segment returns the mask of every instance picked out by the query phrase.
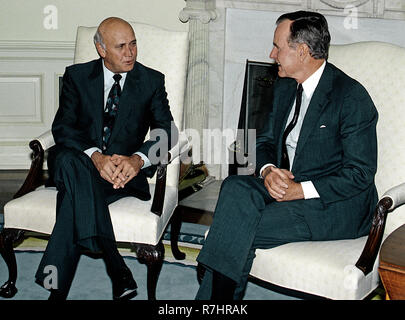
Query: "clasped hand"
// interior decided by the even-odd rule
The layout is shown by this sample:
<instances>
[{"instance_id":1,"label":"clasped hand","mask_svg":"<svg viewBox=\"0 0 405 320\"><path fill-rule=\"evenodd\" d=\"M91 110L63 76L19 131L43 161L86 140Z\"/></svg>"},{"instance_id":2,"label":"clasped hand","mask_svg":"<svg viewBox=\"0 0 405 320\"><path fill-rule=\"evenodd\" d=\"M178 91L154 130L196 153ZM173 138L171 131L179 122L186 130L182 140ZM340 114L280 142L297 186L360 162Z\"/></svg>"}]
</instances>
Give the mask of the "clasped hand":
<instances>
[{"instance_id":1,"label":"clasped hand","mask_svg":"<svg viewBox=\"0 0 405 320\"><path fill-rule=\"evenodd\" d=\"M263 171L264 184L270 195L272 197L277 201L281 202L284 201L288 201L300 199L304 199L304 196L301 184L294 181L294 176L291 171L285 169L281 169L273 166L269 166Z\"/></svg>"},{"instance_id":2,"label":"clasped hand","mask_svg":"<svg viewBox=\"0 0 405 320\"><path fill-rule=\"evenodd\" d=\"M138 155L127 156L119 155L115 154L111 156L102 154L99 152L94 152L91 157L92 161L99 172L101 177L112 184L114 189L122 188L139 173L143 165L143 159Z\"/></svg>"}]
</instances>

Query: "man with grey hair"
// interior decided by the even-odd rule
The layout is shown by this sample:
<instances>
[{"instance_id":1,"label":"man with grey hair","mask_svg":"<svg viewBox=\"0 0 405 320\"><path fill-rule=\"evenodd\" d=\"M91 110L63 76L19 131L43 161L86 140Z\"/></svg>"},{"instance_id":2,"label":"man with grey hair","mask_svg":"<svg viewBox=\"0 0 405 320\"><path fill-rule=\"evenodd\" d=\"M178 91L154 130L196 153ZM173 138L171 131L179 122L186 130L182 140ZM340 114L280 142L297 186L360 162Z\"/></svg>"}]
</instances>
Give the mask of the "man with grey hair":
<instances>
[{"instance_id":1,"label":"man with grey hair","mask_svg":"<svg viewBox=\"0 0 405 320\"><path fill-rule=\"evenodd\" d=\"M96 32L93 38L94 44L100 43L101 47L105 49L105 46L103 42L101 34L99 30L99 28L97 28Z\"/></svg>"},{"instance_id":2,"label":"man with grey hair","mask_svg":"<svg viewBox=\"0 0 405 320\"><path fill-rule=\"evenodd\" d=\"M364 87L327 61L330 38L326 19L320 13L299 11L282 15L277 21L270 56L278 65L278 79L274 85L274 95L273 106L267 124L264 128L257 128L256 155L256 176L230 176L223 182L212 224L205 243L197 259L206 270L196 299L242 299L256 248L271 248L291 242L355 238L367 234L371 225L372 213L377 202L377 194L374 181L377 165L376 125L378 116L375 106Z\"/></svg>"},{"instance_id":3,"label":"man with grey hair","mask_svg":"<svg viewBox=\"0 0 405 320\"><path fill-rule=\"evenodd\" d=\"M56 223L44 254L36 274L36 282L51 291L50 299L66 299L82 252L101 252L106 265L107 272L112 281L113 299L129 299L136 294L137 285L124 261L118 252L108 208L109 204L123 197L133 196L143 200L150 200L150 195L147 177L152 177L156 170L156 163L151 163L147 153L157 141L144 139L149 129L160 129L166 131L169 150L173 119L168 103L163 74L137 62L137 44L134 31L129 23L119 18L112 17L106 19L99 25L95 38L95 45L100 59L67 67L64 76L59 108L52 125L52 131L56 145L49 155L48 160L49 173L58 190ZM51 265L57 268L57 283L50 288L45 285L46 267ZM83 282L83 289L90 291Z\"/></svg>"}]
</instances>

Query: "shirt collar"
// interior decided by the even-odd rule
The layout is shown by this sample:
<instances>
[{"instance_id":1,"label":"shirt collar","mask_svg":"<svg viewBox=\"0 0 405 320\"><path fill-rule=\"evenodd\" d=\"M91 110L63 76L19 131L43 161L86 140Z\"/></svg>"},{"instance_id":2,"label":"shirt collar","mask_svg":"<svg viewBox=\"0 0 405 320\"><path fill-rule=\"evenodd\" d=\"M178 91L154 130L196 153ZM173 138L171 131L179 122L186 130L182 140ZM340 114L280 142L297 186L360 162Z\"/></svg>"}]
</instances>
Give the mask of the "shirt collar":
<instances>
[{"instance_id":1,"label":"shirt collar","mask_svg":"<svg viewBox=\"0 0 405 320\"><path fill-rule=\"evenodd\" d=\"M326 59L321 66L308 78L302 83L304 93L307 98L310 98L314 92L319 82L326 65Z\"/></svg>"},{"instance_id":2,"label":"shirt collar","mask_svg":"<svg viewBox=\"0 0 405 320\"><path fill-rule=\"evenodd\" d=\"M104 59L102 59L103 70L104 74L104 84L105 88L111 88L114 83L114 81L113 76L116 74L111 71L105 66ZM126 72L124 73L120 73L120 74L122 77L120 81L120 85L122 89L125 81L127 73Z\"/></svg>"}]
</instances>

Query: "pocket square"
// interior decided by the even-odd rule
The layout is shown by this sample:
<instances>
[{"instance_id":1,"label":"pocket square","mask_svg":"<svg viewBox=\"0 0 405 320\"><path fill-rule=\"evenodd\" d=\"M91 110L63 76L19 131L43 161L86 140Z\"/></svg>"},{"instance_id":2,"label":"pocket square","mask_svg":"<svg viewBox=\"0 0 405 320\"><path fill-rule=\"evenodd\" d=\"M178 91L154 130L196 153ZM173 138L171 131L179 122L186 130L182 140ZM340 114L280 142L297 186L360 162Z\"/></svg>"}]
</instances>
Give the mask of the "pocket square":
<instances>
[{"instance_id":1,"label":"pocket square","mask_svg":"<svg viewBox=\"0 0 405 320\"><path fill-rule=\"evenodd\" d=\"M324 124L319 127L321 128L326 128L326 124L325 126Z\"/></svg>"}]
</instances>

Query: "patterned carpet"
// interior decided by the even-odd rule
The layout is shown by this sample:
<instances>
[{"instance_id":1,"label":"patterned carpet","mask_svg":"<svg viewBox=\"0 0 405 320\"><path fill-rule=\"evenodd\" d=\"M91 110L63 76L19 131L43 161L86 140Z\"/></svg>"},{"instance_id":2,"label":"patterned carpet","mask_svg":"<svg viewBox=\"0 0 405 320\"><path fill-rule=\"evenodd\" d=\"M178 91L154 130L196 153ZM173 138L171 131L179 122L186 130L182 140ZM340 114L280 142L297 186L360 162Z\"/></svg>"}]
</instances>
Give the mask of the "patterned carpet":
<instances>
[{"instance_id":1,"label":"patterned carpet","mask_svg":"<svg viewBox=\"0 0 405 320\"><path fill-rule=\"evenodd\" d=\"M201 247L201 234L197 233L198 227L185 225L183 229L188 230L180 235L179 249L186 254L186 260L179 261L174 258L171 251L170 241L164 239L165 251L165 259L159 279L157 290L157 299L177 301L182 300L193 300L199 287L196 270L196 258ZM34 283L34 274L47 244L47 240L34 237L29 237L16 248L16 255L18 271L17 287L20 291L10 300L44 300L48 298L48 292ZM111 283L105 271L105 267L102 259L94 259L82 254L69 295L68 300L111 300ZM139 263L134 252L127 248L120 248L120 252L138 284L138 294L133 300L147 300L146 279L146 266ZM296 298L270 291L255 284L249 282L245 296L245 300L296 300ZM8 272L5 263L0 259L0 285L6 281ZM170 237L169 232L164 237ZM0 300L8 300L1 297Z\"/></svg>"},{"instance_id":2,"label":"patterned carpet","mask_svg":"<svg viewBox=\"0 0 405 320\"><path fill-rule=\"evenodd\" d=\"M196 259L204 242L204 234L208 227L190 223L182 223L179 239L179 250L187 255L185 260L176 260L173 256L170 244L170 225L163 236L163 241L165 248L165 261L159 281L160 290L164 299L173 300L193 300L199 286L196 280ZM97 299L106 300L110 299L109 279L104 272L100 272L103 268L102 261L83 256L80 263L84 266L78 268L78 274L75 278L75 283L80 283L81 279L86 279L95 272L97 273L96 279L100 278L103 284L100 292L90 297L83 294L79 284L72 288L72 294L70 299L77 300ZM27 237L17 248L17 265L37 265L47 244L47 240L36 237ZM17 295L14 299L19 300L46 299L48 295L46 291L33 283L33 275L27 274L28 270L19 269L19 288L23 287L23 292ZM249 282L245 299L250 300L297 300L294 297L271 291ZM132 270L142 270L142 275L136 278L139 286L138 278L143 282L146 277L146 267L138 262L135 254L130 248L120 247L120 252L129 265L133 264ZM7 272L4 262L0 260L0 285L6 280ZM384 300L384 290L379 287L369 299L374 300ZM141 282L139 295L135 299L146 300L146 283ZM170 286L182 287L179 292L171 292ZM0 231L3 224L3 215L0 213ZM182 283L175 283L176 279ZM98 281L93 280L98 285ZM30 262L22 262L27 260Z\"/></svg>"},{"instance_id":3,"label":"patterned carpet","mask_svg":"<svg viewBox=\"0 0 405 320\"><path fill-rule=\"evenodd\" d=\"M183 223L182 226L179 237L179 247L182 252L186 254L186 259L183 263L191 265L196 265L196 258L202 245L204 242L204 234L208 227L206 226L189 223ZM27 237L18 247L19 250L44 250L47 244L47 240L42 238L34 237ZM163 236L163 242L165 246L165 260L170 261L176 261L172 254L170 243L170 227L169 225ZM3 214L0 214L0 231L3 227L4 220ZM119 248L120 252L125 253L131 253L131 250L127 248Z\"/></svg>"}]
</instances>

